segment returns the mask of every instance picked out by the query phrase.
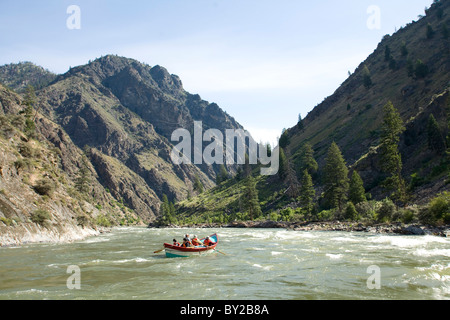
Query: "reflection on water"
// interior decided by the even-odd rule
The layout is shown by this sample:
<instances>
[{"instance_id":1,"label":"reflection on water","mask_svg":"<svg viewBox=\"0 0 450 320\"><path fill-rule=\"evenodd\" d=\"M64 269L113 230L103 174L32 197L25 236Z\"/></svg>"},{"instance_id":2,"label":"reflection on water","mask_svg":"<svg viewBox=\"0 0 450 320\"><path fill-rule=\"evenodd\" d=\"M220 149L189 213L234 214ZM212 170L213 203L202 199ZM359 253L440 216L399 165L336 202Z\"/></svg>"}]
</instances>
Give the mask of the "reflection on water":
<instances>
[{"instance_id":1,"label":"reflection on water","mask_svg":"<svg viewBox=\"0 0 450 320\"><path fill-rule=\"evenodd\" d=\"M46 245L28 245L18 248L0 248L0 299L184 299L195 294L196 299L244 300L343 299L450 299L450 239L429 236L419 237L378 235L359 233L321 232L301 232L277 230L245 229L166 229L123 228L114 229L112 233L70 244ZM162 244L187 233L196 234L203 237L215 232L219 233L220 241L218 249L227 255L217 253L212 255L185 259L166 259L163 252L156 254L152 253L162 248ZM68 290L66 283L68 277L67 268L72 265L80 266L81 290ZM381 290L370 290L366 283L371 275L367 269L372 266L380 267Z\"/></svg>"}]
</instances>

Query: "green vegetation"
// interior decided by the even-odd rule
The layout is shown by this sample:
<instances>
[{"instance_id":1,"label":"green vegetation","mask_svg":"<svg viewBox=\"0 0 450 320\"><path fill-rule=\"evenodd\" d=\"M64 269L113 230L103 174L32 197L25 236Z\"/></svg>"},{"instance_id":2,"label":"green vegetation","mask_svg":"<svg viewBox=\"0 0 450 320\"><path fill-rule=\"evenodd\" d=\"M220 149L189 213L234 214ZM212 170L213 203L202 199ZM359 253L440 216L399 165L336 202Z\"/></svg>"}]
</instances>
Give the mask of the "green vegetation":
<instances>
[{"instance_id":1,"label":"green vegetation","mask_svg":"<svg viewBox=\"0 0 450 320\"><path fill-rule=\"evenodd\" d=\"M354 171L350 182L349 193L349 200L354 204L359 204L359 203L367 201L365 189L363 183L363 181L357 171Z\"/></svg>"},{"instance_id":2,"label":"green vegetation","mask_svg":"<svg viewBox=\"0 0 450 320\"><path fill-rule=\"evenodd\" d=\"M84 154L82 157L81 164L81 168L79 168L78 175L75 181L75 186L77 190L81 193L85 193L89 192L90 178L90 173L88 165L88 160L86 155Z\"/></svg>"},{"instance_id":3,"label":"green vegetation","mask_svg":"<svg viewBox=\"0 0 450 320\"><path fill-rule=\"evenodd\" d=\"M398 149L398 145L400 140L400 135L406 130L399 114L391 102L388 102L383 109L384 116L382 125L381 148L381 165L383 170L388 176L383 183L384 186L392 198L404 204L407 202L406 188L406 184L402 176L402 170L403 166L402 162L401 155Z\"/></svg>"},{"instance_id":4,"label":"green vegetation","mask_svg":"<svg viewBox=\"0 0 450 320\"><path fill-rule=\"evenodd\" d=\"M348 171L345 161L339 148L335 142L333 142L329 149L324 172L324 197L329 205L334 208L338 208L341 212L347 199L347 195L349 186Z\"/></svg>"},{"instance_id":5,"label":"green vegetation","mask_svg":"<svg viewBox=\"0 0 450 320\"><path fill-rule=\"evenodd\" d=\"M429 149L439 154L443 154L446 150L446 144L438 124L433 114L430 114L430 115L427 128L428 144Z\"/></svg>"},{"instance_id":6,"label":"green vegetation","mask_svg":"<svg viewBox=\"0 0 450 320\"><path fill-rule=\"evenodd\" d=\"M48 226L48 220L52 219L51 218L50 214L45 210L39 209L40 210L36 210L32 215L31 213L31 220L32 222L40 225L45 227Z\"/></svg>"},{"instance_id":7,"label":"green vegetation","mask_svg":"<svg viewBox=\"0 0 450 320\"><path fill-rule=\"evenodd\" d=\"M244 201L243 208L248 214L249 219L252 220L259 218L262 214L258 196L258 193L256 189L256 182L254 178L250 174L250 176L246 178L245 189L242 200Z\"/></svg>"},{"instance_id":8,"label":"green vegetation","mask_svg":"<svg viewBox=\"0 0 450 320\"><path fill-rule=\"evenodd\" d=\"M34 190L39 194L42 196L46 196L51 197L53 194L55 190L55 186L54 182L48 179L42 179L37 181L35 187L34 185Z\"/></svg>"},{"instance_id":9,"label":"green vegetation","mask_svg":"<svg viewBox=\"0 0 450 320\"><path fill-rule=\"evenodd\" d=\"M369 68L365 64L363 71L363 83L365 88L368 89L373 85L372 79L371 78L371 74Z\"/></svg>"},{"instance_id":10,"label":"green vegetation","mask_svg":"<svg viewBox=\"0 0 450 320\"><path fill-rule=\"evenodd\" d=\"M113 224L109 217L105 215L101 215L97 217L96 221L95 221L97 226L108 228L112 226Z\"/></svg>"},{"instance_id":11,"label":"green vegetation","mask_svg":"<svg viewBox=\"0 0 450 320\"><path fill-rule=\"evenodd\" d=\"M414 69L414 74L416 77L417 78L424 78L428 75L429 71L429 70L428 66L422 61L423 60L417 59Z\"/></svg>"},{"instance_id":12,"label":"green vegetation","mask_svg":"<svg viewBox=\"0 0 450 320\"><path fill-rule=\"evenodd\" d=\"M172 225L177 223L177 220L175 216L175 208L173 203L169 201L167 195L164 194L162 203L160 207L159 214L159 218L157 222L157 224L162 226L165 225Z\"/></svg>"},{"instance_id":13,"label":"green vegetation","mask_svg":"<svg viewBox=\"0 0 450 320\"><path fill-rule=\"evenodd\" d=\"M219 168L219 173L217 175L216 182L218 185L222 183L223 182L227 181L229 179L229 175L224 165L222 163Z\"/></svg>"},{"instance_id":14,"label":"green vegetation","mask_svg":"<svg viewBox=\"0 0 450 320\"><path fill-rule=\"evenodd\" d=\"M436 225L446 224L450 224L450 192L445 192L432 199L426 207L422 209L419 215L420 220L424 222L424 223L428 223Z\"/></svg>"},{"instance_id":15,"label":"green vegetation","mask_svg":"<svg viewBox=\"0 0 450 320\"><path fill-rule=\"evenodd\" d=\"M314 207L314 200L316 193L313 183L312 178L307 169L306 168L303 172L303 176L301 182L299 202L304 211L306 215L306 216L310 216L312 214Z\"/></svg>"}]
</instances>

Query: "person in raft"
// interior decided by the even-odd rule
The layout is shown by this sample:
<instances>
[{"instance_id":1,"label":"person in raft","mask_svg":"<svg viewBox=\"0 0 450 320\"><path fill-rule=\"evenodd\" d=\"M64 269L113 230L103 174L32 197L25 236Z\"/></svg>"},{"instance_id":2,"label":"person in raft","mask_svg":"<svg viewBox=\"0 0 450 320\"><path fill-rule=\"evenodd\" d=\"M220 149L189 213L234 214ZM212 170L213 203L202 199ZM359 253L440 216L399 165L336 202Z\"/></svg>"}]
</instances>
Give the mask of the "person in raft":
<instances>
[{"instance_id":1,"label":"person in raft","mask_svg":"<svg viewBox=\"0 0 450 320\"><path fill-rule=\"evenodd\" d=\"M184 238L183 240L183 244L180 246L185 248L192 247L192 243L190 242L189 238Z\"/></svg>"},{"instance_id":2,"label":"person in raft","mask_svg":"<svg viewBox=\"0 0 450 320\"><path fill-rule=\"evenodd\" d=\"M206 238L203 243L205 246L210 247L208 246L212 246L216 243L211 240L209 239L211 238L207 237Z\"/></svg>"},{"instance_id":3,"label":"person in raft","mask_svg":"<svg viewBox=\"0 0 450 320\"><path fill-rule=\"evenodd\" d=\"M179 242L178 243L176 239L173 239L173 246L181 246L181 244Z\"/></svg>"},{"instance_id":4,"label":"person in raft","mask_svg":"<svg viewBox=\"0 0 450 320\"><path fill-rule=\"evenodd\" d=\"M191 241L194 247L195 246L202 246L203 244L203 243L199 241L196 235L194 235L192 241Z\"/></svg>"}]
</instances>

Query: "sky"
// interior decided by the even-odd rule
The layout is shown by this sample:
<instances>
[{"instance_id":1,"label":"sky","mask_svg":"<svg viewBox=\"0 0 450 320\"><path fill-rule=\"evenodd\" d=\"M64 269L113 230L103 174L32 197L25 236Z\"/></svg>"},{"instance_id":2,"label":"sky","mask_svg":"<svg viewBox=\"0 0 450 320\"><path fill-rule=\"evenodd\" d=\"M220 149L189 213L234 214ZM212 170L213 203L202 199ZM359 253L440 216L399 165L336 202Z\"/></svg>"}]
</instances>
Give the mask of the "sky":
<instances>
[{"instance_id":1,"label":"sky","mask_svg":"<svg viewBox=\"0 0 450 320\"><path fill-rule=\"evenodd\" d=\"M313 108L336 90L340 85L374 50L384 35L392 33L424 14L424 9L432 4L432 0L330 0L316 1L294 0L63 0L0 0L0 65L25 61L30 61L56 73L63 73L74 67L108 54L115 54L135 59L153 66L160 65L180 77L186 90L218 105L251 132L255 140L275 144L283 129L296 125L299 115L304 118Z\"/></svg>"}]
</instances>

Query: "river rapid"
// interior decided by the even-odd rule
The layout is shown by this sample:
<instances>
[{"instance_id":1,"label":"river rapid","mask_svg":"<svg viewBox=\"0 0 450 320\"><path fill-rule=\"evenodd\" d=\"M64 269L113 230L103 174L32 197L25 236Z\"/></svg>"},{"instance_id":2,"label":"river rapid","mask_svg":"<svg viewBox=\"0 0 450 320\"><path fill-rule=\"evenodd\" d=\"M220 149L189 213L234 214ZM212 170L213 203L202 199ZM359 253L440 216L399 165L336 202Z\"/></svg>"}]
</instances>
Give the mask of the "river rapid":
<instances>
[{"instance_id":1,"label":"river rapid","mask_svg":"<svg viewBox=\"0 0 450 320\"><path fill-rule=\"evenodd\" d=\"M36 244L0 249L0 300L37 299L64 300L80 299L97 300L122 300L126 299L153 300L326 300L344 299L385 300L450 300L450 239L432 236L403 236L362 233L327 232L303 232L272 229L173 229L118 228L106 234L76 242L64 244ZM179 242L186 233L203 237L216 232L219 236L218 252L200 257L168 259L163 252L156 254L152 253L162 248L162 244L176 238Z\"/></svg>"}]
</instances>

